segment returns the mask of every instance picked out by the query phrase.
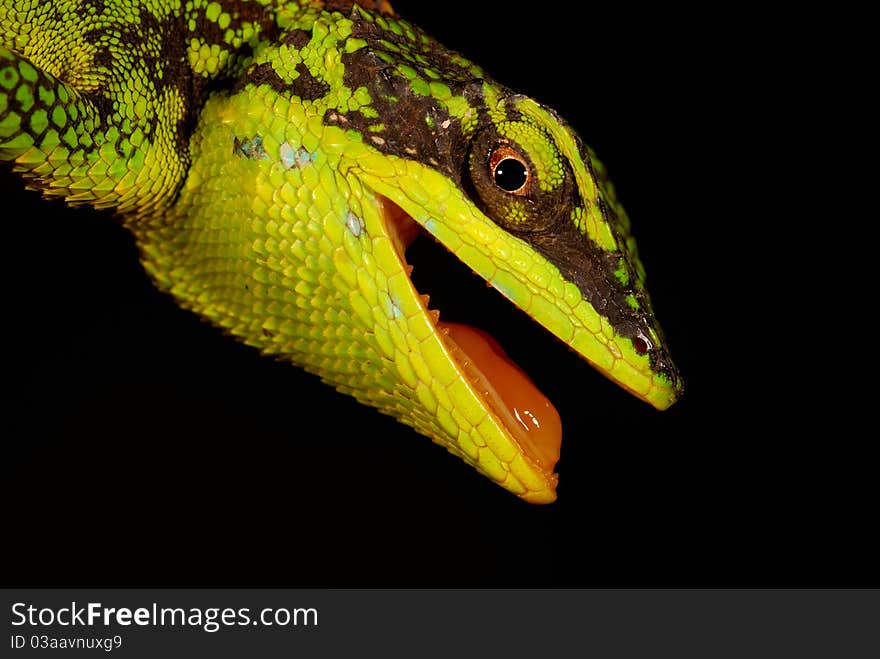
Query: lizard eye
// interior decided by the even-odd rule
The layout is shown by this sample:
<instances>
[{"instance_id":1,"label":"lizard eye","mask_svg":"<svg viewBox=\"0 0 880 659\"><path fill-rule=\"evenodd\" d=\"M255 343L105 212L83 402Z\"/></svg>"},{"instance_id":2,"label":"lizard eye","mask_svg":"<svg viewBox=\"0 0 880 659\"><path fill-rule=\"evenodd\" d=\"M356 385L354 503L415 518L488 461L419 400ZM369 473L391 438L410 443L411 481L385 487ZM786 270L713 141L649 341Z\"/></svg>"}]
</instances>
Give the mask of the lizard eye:
<instances>
[{"instance_id":1,"label":"lizard eye","mask_svg":"<svg viewBox=\"0 0 880 659\"><path fill-rule=\"evenodd\" d=\"M536 164L536 158L552 152L552 145L548 140L545 148L538 146L529 151L529 130L535 130L526 125L519 132L523 133L524 144L501 135L494 126L490 125L475 133L469 146L462 174L462 183L465 191L484 214L503 229L520 234L545 231L556 223L565 220L571 206L571 177L564 164L550 174L556 174L555 187L544 185L539 176L540 169Z\"/></svg>"},{"instance_id":2,"label":"lizard eye","mask_svg":"<svg viewBox=\"0 0 880 659\"><path fill-rule=\"evenodd\" d=\"M506 192L521 196L529 194L531 183L531 173L528 165L516 151L506 146L501 146L493 151L490 157L489 166L495 185Z\"/></svg>"}]
</instances>

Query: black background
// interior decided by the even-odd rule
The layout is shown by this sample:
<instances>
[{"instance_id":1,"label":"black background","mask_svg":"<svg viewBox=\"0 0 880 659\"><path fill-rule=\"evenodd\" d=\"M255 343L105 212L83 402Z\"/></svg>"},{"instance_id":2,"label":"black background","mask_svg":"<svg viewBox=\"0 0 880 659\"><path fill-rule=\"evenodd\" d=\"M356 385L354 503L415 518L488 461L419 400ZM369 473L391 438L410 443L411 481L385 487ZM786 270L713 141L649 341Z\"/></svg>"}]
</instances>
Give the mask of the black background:
<instances>
[{"instance_id":1,"label":"black background","mask_svg":"<svg viewBox=\"0 0 880 659\"><path fill-rule=\"evenodd\" d=\"M845 349L824 295L804 296L807 276L789 260L797 246L778 237L803 231L780 157L780 133L794 118L775 109L773 97L788 81L756 53L762 40L750 17L697 15L667 8L533 6L527 12L505 2L462 5L397 1L397 11L480 64L498 80L559 110L604 160L634 223L654 304L688 388L683 400L661 414L615 387L501 301L429 245L416 255L416 277L428 279L433 268L462 283L455 295L431 297L447 318L467 319L477 306L488 328L561 410L565 430L557 503L532 506L515 498L417 434L319 383L317 379L236 343L158 293L142 273L131 237L104 215L41 200L4 169L0 184L3 196L2 402L5 580L17 585L238 586L608 585L613 586L876 585L873 472L864 432L854 431L836 406L849 387L824 373L827 363L858 358Z\"/></svg>"}]
</instances>

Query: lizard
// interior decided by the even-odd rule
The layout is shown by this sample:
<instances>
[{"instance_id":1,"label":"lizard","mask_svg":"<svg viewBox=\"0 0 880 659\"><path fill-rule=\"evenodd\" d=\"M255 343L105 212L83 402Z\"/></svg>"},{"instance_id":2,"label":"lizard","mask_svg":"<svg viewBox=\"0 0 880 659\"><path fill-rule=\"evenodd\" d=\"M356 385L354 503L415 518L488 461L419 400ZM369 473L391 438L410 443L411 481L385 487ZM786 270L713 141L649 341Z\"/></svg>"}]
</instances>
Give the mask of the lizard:
<instances>
[{"instance_id":1,"label":"lizard","mask_svg":"<svg viewBox=\"0 0 880 659\"><path fill-rule=\"evenodd\" d=\"M514 494L534 504L555 501L562 428L554 406L486 331L444 320L412 282L406 247L421 233L434 238L481 278L610 380L661 411L678 400L684 388L651 305L630 222L601 161L556 111L495 81L478 66L399 16L385 0L1 0L0 10L0 158L43 196L110 210L135 237L143 266L154 283L180 304L248 345L317 374L326 384L409 425Z\"/></svg>"}]
</instances>

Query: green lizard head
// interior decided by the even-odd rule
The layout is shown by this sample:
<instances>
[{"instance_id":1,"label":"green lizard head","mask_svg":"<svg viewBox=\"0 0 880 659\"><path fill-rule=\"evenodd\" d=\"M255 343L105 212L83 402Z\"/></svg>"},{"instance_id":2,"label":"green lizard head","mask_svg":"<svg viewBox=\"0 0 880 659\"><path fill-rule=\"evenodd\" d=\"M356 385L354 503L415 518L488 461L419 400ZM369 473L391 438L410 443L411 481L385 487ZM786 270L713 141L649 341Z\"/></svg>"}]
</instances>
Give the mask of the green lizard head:
<instances>
[{"instance_id":1,"label":"green lizard head","mask_svg":"<svg viewBox=\"0 0 880 659\"><path fill-rule=\"evenodd\" d=\"M499 291L595 366L599 371L641 399L662 410L670 406L681 394L682 384L652 310L629 222L600 161L558 115L535 101L482 80L445 104L460 103L464 109L458 117L450 116L442 103L428 101L422 145L442 145L450 131L458 142L453 149L432 148L424 161L413 154L400 154L421 163L422 169L411 167L409 176L396 177L392 185L370 178L372 187L392 200L426 230ZM416 185L426 190L428 203L420 203L408 192ZM385 147L400 142L386 129ZM406 90L397 90L398 98L405 98Z\"/></svg>"},{"instance_id":2,"label":"green lizard head","mask_svg":"<svg viewBox=\"0 0 880 659\"><path fill-rule=\"evenodd\" d=\"M0 60L0 156L45 194L114 209L136 236L147 272L182 304L250 344L306 368L339 389L419 430L500 484L530 502L553 501L562 430L555 409L484 331L447 323L412 283L405 250L418 232L428 233L501 293L614 382L661 410L678 398L683 388L651 308L627 217L596 157L555 112L492 81L481 69L394 15L385 2L340 0L276 3L268 0L203 2L108 0L78 11L75 3L55 2L47 12L37 0L27 0L31 24L3 21ZM7 1L0 8L7 18L14 11Z\"/></svg>"}]
</instances>

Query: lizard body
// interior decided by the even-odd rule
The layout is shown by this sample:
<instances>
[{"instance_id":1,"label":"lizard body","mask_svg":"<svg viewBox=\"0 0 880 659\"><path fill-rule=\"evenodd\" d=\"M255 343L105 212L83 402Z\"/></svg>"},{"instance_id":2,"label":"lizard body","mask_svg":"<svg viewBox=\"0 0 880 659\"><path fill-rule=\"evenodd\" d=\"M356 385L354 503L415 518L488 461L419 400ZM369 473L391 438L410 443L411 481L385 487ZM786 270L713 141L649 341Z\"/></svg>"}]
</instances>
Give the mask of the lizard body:
<instances>
[{"instance_id":1,"label":"lizard body","mask_svg":"<svg viewBox=\"0 0 880 659\"><path fill-rule=\"evenodd\" d=\"M45 195L113 210L135 236L148 274L181 304L263 352L302 366L339 390L412 426L514 493L533 503L554 500L561 429L553 408L483 332L443 322L411 282L405 249L419 231L430 234L473 270L609 378L661 410L678 398L683 388L654 317L627 218L598 159L554 111L493 81L478 67L395 15L387 3L320 0L272 1L4 0L0 5L0 156Z\"/></svg>"}]
</instances>

